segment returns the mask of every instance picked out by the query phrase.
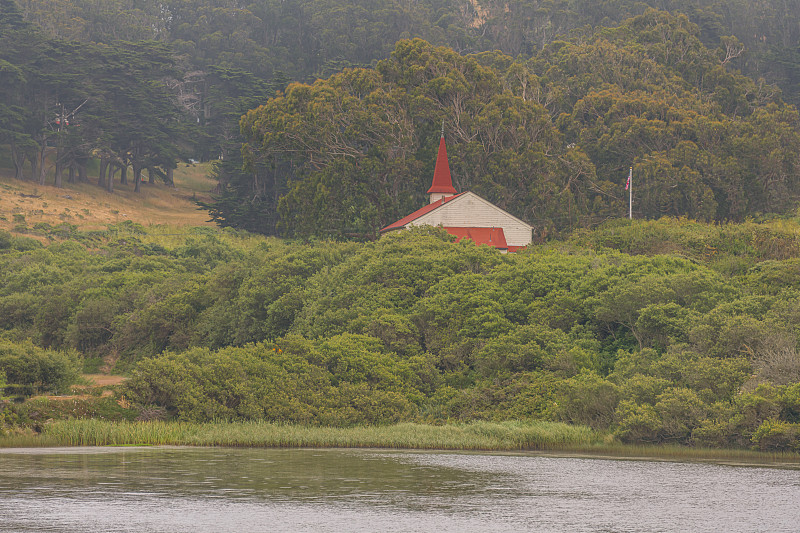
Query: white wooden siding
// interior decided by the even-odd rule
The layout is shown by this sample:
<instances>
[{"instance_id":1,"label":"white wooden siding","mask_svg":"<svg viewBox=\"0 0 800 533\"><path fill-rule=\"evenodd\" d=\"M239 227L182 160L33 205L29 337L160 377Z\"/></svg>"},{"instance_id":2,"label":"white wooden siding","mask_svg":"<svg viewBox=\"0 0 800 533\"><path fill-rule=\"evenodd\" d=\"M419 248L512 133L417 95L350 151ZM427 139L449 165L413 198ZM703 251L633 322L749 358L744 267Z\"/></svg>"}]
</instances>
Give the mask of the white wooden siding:
<instances>
[{"instance_id":1,"label":"white wooden siding","mask_svg":"<svg viewBox=\"0 0 800 533\"><path fill-rule=\"evenodd\" d=\"M428 225L450 227L498 227L503 229L507 244L511 246L525 246L531 243L532 237L532 227L494 205L471 192L467 192L409 223L407 226Z\"/></svg>"}]
</instances>

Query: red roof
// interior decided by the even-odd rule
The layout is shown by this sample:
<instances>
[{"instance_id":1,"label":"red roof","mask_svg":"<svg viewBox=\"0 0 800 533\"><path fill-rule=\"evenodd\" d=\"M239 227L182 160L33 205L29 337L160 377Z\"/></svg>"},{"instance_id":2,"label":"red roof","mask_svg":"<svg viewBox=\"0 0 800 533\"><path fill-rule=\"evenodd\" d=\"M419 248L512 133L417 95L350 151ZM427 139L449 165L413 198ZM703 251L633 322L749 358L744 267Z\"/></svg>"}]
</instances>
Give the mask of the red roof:
<instances>
[{"instance_id":1,"label":"red roof","mask_svg":"<svg viewBox=\"0 0 800 533\"><path fill-rule=\"evenodd\" d=\"M395 229L399 229L416 219L432 211L446 203L460 196L465 193L461 193L449 197L443 198L427 205L422 208L399 220L392 224L381 229L379 233Z\"/></svg>"},{"instance_id":2,"label":"red roof","mask_svg":"<svg viewBox=\"0 0 800 533\"><path fill-rule=\"evenodd\" d=\"M497 248L504 249L508 249L503 229L498 227L445 227L444 229L449 233L457 237L456 243L465 238L474 241L476 245L485 244Z\"/></svg>"},{"instance_id":3,"label":"red roof","mask_svg":"<svg viewBox=\"0 0 800 533\"><path fill-rule=\"evenodd\" d=\"M428 194L435 193L445 193L456 194L457 192L453 185L446 151L444 135L442 135L440 139L439 149L437 157L432 185L427 192Z\"/></svg>"}]
</instances>

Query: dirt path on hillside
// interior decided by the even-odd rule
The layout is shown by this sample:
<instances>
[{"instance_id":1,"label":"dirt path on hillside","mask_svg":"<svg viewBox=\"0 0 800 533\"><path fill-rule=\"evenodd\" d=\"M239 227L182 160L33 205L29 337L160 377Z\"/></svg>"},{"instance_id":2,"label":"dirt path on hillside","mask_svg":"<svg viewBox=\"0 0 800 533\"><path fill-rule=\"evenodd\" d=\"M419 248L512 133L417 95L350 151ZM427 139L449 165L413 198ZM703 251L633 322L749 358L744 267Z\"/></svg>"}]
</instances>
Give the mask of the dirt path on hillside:
<instances>
[{"instance_id":1,"label":"dirt path on hillside","mask_svg":"<svg viewBox=\"0 0 800 533\"><path fill-rule=\"evenodd\" d=\"M101 386L118 385L123 382L127 379L126 377L117 375L95 374L84 374L83 377L92 382L96 386Z\"/></svg>"}]
</instances>

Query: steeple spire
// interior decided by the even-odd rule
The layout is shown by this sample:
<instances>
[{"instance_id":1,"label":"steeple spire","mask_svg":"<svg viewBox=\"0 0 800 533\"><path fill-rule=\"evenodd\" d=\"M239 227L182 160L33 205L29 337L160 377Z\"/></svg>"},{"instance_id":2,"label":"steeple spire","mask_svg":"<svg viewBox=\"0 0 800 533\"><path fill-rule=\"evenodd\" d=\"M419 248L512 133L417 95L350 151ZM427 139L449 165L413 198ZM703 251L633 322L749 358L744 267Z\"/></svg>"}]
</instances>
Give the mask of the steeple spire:
<instances>
[{"instance_id":1,"label":"steeple spire","mask_svg":"<svg viewBox=\"0 0 800 533\"><path fill-rule=\"evenodd\" d=\"M453 186L446 149L444 135L444 121L443 121L438 153L435 167L432 185L427 192L430 196L430 204L443 198L457 194L456 190Z\"/></svg>"}]
</instances>

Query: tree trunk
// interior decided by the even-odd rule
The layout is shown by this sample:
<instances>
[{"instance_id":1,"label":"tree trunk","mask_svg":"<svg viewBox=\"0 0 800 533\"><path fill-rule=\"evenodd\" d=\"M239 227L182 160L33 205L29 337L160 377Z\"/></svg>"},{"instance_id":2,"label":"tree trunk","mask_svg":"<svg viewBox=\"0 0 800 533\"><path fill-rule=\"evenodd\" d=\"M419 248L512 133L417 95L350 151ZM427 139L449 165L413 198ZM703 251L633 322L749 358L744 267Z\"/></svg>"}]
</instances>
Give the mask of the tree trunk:
<instances>
[{"instance_id":1,"label":"tree trunk","mask_svg":"<svg viewBox=\"0 0 800 533\"><path fill-rule=\"evenodd\" d=\"M133 166L135 186L134 191L136 193L140 192L141 176L141 172L142 168L135 164Z\"/></svg>"},{"instance_id":2,"label":"tree trunk","mask_svg":"<svg viewBox=\"0 0 800 533\"><path fill-rule=\"evenodd\" d=\"M123 163L121 166L120 180L121 184L126 185L127 183L127 171L128 167L126 163Z\"/></svg>"},{"instance_id":3,"label":"tree trunk","mask_svg":"<svg viewBox=\"0 0 800 533\"><path fill-rule=\"evenodd\" d=\"M155 170L151 167L152 168L148 168L148 184L150 185L154 185L155 183L155 178L156 174Z\"/></svg>"},{"instance_id":4,"label":"tree trunk","mask_svg":"<svg viewBox=\"0 0 800 533\"><path fill-rule=\"evenodd\" d=\"M106 173L109 163L107 158L102 157L100 161L99 173L98 180L98 186L105 188L106 180Z\"/></svg>"},{"instance_id":5,"label":"tree trunk","mask_svg":"<svg viewBox=\"0 0 800 533\"><path fill-rule=\"evenodd\" d=\"M166 182L168 186L174 188L174 169L170 167L166 169Z\"/></svg>"},{"instance_id":6,"label":"tree trunk","mask_svg":"<svg viewBox=\"0 0 800 533\"><path fill-rule=\"evenodd\" d=\"M109 165L109 170L107 180L107 186L106 188L107 192L112 193L114 192L114 176L116 172L116 165Z\"/></svg>"},{"instance_id":7,"label":"tree trunk","mask_svg":"<svg viewBox=\"0 0 800 533\"><path fill-rule=\"evenodd\" d=\"M15 169L15 179L19 180L23 180L23 168L25 160L24 154L22 153L13 141L11 143L11 153L12 159Z\"/></svg>"},{"instance_id":8,"label":"tree trunk","mask_svg":"<svg viewBox=\"0 0 800 533\"><path fill-rule=\"evenodd\" d=\"M45 162L46 148L46 141L43 141L43 145L38 155L39 159L39 184L43 186L46 181L46 166Z\"/></svg>"},{"instance_id":9,"label":"tree trunk","mask_svg":"<svg viewBox=\"0 0 800 533\"><path fill-rule=\"evenodd\" d=\"M57 152L56 157L54 175L54 185L59 188L63 187L62 183L63 166L63 158L60 147Z\"/></svg>"},{"instance_id":10,"label":"tree trunk","mask_svg":"<svg viewBox=\"0 0 800 533\"><path fill-rule=\"evenodd\" d=\"M87 160L83 159L78 162L78 180L80 183L84 183L88 182L88 174L86 166Z\"/></svg>"},{"instance_id":11,"label":"tree trunk","mask_svg":"<svg viewBox=\"0 0 800 533\"><path fill-rule=\"evenodd\" d=\"M28 154L28 159L31 164L31 180L36 181L38 174L38 158L36 153Z\"/></svg>"},{"instance_id":12,"label":"tree trunk","mask_svg":"<svg viewBox=\"0 0 800 533\"><path fill-rule=\"evenodd\" d=\"M75 169L75 162L68 167L68 183L74 184L76 179L75 174L76 176Z\"/></svg>"}]
</instances>

